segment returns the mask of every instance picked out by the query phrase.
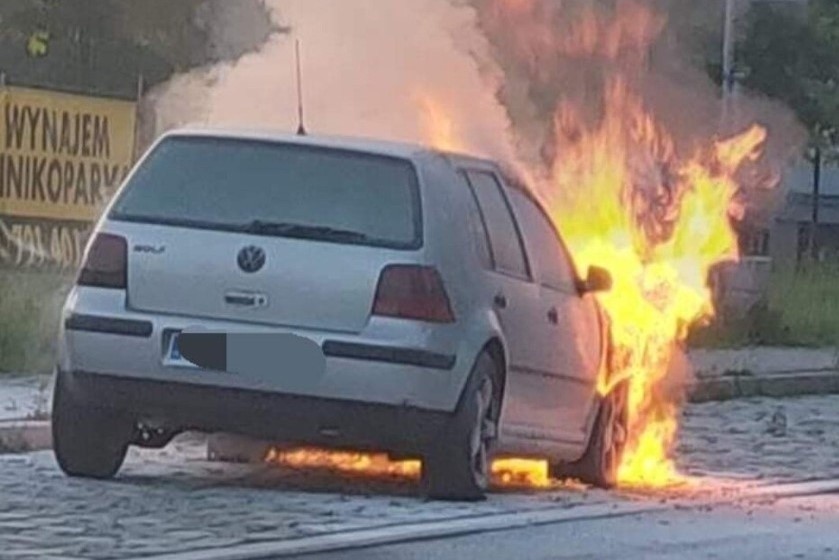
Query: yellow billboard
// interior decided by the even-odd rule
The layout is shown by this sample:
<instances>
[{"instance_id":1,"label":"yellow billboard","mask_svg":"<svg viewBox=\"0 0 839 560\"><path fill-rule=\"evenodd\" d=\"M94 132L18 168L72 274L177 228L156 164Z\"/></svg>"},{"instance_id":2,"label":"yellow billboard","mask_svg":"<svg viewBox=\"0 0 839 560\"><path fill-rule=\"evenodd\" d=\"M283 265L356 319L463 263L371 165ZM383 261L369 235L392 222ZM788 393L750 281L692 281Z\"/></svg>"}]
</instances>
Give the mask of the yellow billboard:
<instances>
[{"instance_id":1,"label":"yellow billboard","mask_svg":"<svg viewBox=\"0 0 839 560\"><path fill-rule=\"evenodd\" d=\"M71 268L79 262L80 248L90 227L121 183L133 163L135 146L136 103L19 87L1 87L0 93L0 259L7 265L26 268Z\"/></svg>"},{"instance_id":2,"label":"yellow billboard","mask_svg":"<svg viewBox=\"0 0 839 560\"><path fill-rule=\"evenodd\" d=\"M0 89L0 213L11 216L68 220L94 221L104 205L119 185L133 162L136 112L135 103L38 90L9 87Z\"/></svg>"}]
</instances>

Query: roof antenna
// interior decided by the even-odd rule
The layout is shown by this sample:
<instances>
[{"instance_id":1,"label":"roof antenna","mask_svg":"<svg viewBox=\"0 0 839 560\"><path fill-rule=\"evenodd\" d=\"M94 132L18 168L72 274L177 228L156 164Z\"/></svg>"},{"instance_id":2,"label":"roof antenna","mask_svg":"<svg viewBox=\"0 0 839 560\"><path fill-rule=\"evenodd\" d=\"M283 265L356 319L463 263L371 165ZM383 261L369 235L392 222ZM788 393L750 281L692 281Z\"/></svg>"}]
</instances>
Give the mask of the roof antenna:
<instances>
[{"instance_id":1,"label":"roof antenna","mask_svg":"<svg viewBox=\"0 0 839 560\"><path fill-rule=\"evenodd\" d=\"M300 42L298 38L295 43L296 74L297 82L298 114L299 127L298 125L297 135L302 136L306 136L307 134L304 123L304 108L303 97L302 78L300 52Z\"/></svg>"}]
</instances>

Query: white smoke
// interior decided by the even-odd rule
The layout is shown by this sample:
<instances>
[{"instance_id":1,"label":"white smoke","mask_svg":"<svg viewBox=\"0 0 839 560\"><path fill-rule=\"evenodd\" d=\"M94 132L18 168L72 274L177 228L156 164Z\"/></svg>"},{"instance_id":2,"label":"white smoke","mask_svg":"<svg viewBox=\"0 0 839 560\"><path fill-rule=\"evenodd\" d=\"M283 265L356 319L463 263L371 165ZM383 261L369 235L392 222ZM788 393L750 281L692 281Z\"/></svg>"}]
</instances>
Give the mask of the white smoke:
<instances>
[{"instance_id":1,"label":"white smoke","mask_svg":"<svg viewBox=\"0 0 839 560\"><path fill-rule=\"evenodd\" d=\"M509 128L506 112L496 99L492 69L475 61L489 59L488 46L475 25L476 14L469 6L455 6L448 0L371 1L363 0L265 0L277 26L289 30L275 33L260 50L236 61L178 76L150 95L149 102L154 108L154 134L185 124L274 129L293 132L297 127L297 103L294 58L294 40L301 40L306 126L311 134L347 135L420 142L427 141L427 123L419 96L429 96L465 128L452 131L471 151L504 159L511 157L507 133Z\"/></svg>"}]
</instances>

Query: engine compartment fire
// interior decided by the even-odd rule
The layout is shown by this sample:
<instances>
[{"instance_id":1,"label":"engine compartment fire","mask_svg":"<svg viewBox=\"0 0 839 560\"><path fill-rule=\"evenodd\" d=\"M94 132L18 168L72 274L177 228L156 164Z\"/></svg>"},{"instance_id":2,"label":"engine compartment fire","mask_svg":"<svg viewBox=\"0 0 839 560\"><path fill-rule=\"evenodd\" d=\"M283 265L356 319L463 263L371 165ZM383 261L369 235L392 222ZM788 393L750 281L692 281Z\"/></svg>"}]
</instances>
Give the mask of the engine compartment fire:
<instances>
[{"instance_id":1,"label":"engine compartment fire","mask_svg":"<svg viewBox=\"0 0 839 560\"><path fill-rule=\"evenodd\" d=\"M579 3L576 11L543 0L497 0L484 3L483 26L488 35L501 37L514 64L529 70L531 87L556 87L562 90L557 96L547 140L541 147L542 165L520 164L521 171L563 235L581 272L593 264L610 270L614 289L598 296L609 318L613 349L610 366L598 385L603 396L623 380L630 383L628 444L617 476L622 486L660 487L687 482L672 462L684 390L672 363L691 326L714 315L709 273L716 264L739 259L738 239L732 223L744 216L740 178L745 166L760 160L768 131L756 123L726 135L681 134L679 141L656 114L656 105L645 102L653 47L666 26L666 18L648 5L628 0L615 2L613 9L598 9L595 3ZM440 108L426 102L428 139L442 148L450 147L458 129L454 116L442 117Z\"/></svg>"},{"instance_id":2,"label":"engine compartment fire","mask_svg":"<svg viewBox=\"0 0 839 560\"><path fill-rule=\"evenodd\" d=\"M496 46L503 45L507 63L526 76L528 87L551 101L549 121L528 128L546 130L544 140L525 137L521 127L511 130L515 147L537 144L539 158L521 156L515 164L566 239L580 272L593 265L608 269L613 278L613 290L597 296L609 319L613 350L609 366L598 386L604 396L620 382L630 383L628 444L618 475L621 487L656 488L688 483L673 461L685 384L673 363L692 326L715 315L708 275L716 264L739 260L738 238L733 224L744 216L743 184L750 167L760 163L769 133L762 124L748 123L733 131L673 129L661 115L652 91L662 86L647 74L654 48L668 21L646 3L617 0L608 10L586 1L569 10L564 3L541 0L484 0L475 2L481 28ZM325 466L358 473L419 477L419 462L389 463L386 458L357 454L333 454L312 450L272 451L268 461L293 467ZM458 132L469 127L432 91L423 91L416 99L427 142L442 150L467 151L475 147ZM503 459L493 466L495 484L551 487L546 461Z\"/></svg>"}]
</instances>

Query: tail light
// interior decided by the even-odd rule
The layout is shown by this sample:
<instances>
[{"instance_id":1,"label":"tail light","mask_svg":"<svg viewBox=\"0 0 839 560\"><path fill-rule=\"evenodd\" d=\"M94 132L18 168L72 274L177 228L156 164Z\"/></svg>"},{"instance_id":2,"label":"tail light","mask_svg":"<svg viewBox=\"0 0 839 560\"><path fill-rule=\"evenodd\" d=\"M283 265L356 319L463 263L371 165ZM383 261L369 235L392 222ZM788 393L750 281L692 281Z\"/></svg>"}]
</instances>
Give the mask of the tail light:
<instances>
[{"instance_id":1,"label":"tail light","mask_svg":"<svg viewBox=\"0 0 839 560\"><path fill-rule=\"evenodd\" d=\"M115 289L126 289L127 283L127 241L122 237L109 234L97 234L93 241L85 258L77 283L81 286Z\"/></svg>"},{"instance_id":2,"label":"tail light","mask_svg":"<svg viewBox=\"0 0 839 560\"><path fill-rule=\"evenodd\" d=\"M379 316L393 317L438 323L452 323L455 319L441 277L435 268L410 265L391 265L384 269L379 280L374 303L373 314Z\"/></svg>"}]
</instances>

